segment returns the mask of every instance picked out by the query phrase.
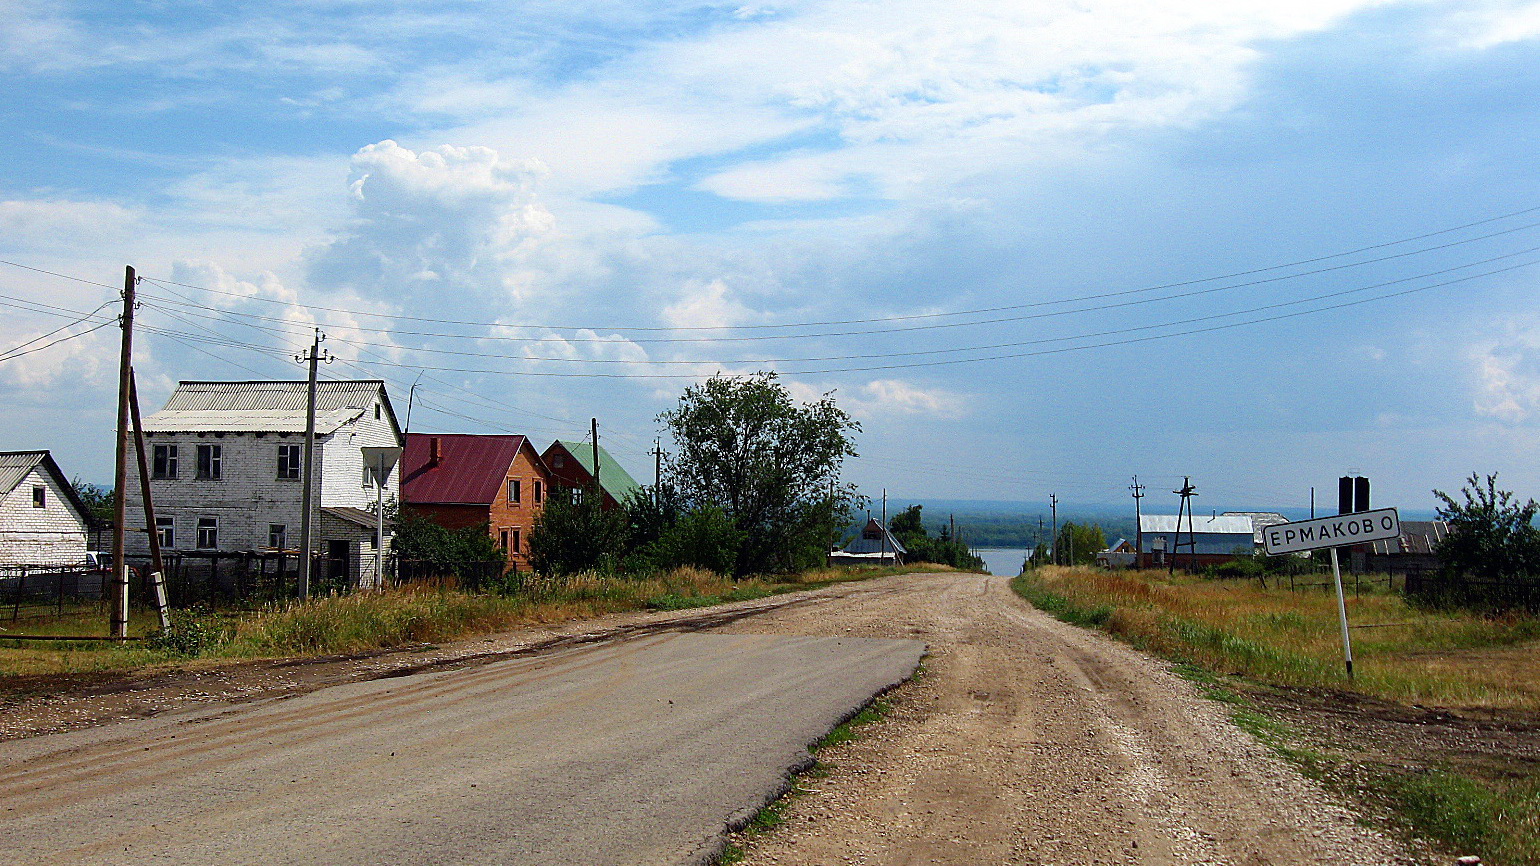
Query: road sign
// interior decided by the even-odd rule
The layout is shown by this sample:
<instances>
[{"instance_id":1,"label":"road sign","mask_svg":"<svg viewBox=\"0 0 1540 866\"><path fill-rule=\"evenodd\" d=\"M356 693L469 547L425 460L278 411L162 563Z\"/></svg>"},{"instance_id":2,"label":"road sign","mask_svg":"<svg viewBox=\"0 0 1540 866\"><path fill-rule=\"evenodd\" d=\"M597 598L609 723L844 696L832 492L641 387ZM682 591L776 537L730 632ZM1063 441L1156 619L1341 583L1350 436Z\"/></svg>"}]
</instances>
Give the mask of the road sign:
<instances>
[{"instance_id":1,"label":"road sign","mask_svg":"<svg viewBox=\"0 0 1540 866\"><path fill-rule=\"evenodd\" d=\"M1263 529L1264 548L1268 554L1273 555L1326 548L1334 548L1359 543L1396 538L1401 535L1398 513L1395 507L1302 521L1270 525Z\"/></svg>"}]
</instances>

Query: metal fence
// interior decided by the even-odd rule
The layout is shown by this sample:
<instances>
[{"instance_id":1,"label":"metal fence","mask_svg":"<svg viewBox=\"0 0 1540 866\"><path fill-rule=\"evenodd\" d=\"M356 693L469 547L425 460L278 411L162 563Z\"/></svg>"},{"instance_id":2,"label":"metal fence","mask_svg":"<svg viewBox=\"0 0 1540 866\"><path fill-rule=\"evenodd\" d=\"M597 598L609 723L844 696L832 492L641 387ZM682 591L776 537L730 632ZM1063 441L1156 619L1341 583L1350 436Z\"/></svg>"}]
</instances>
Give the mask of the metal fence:
<instances>
[{"instance_id":1,"label":"metal fence","mask_svg":"<svg viewBox=\"0 0 1540 866\"><path fill-rule=\"evenodd\" d=\"M501 587L504 581L516 572L513 566L503 560L447 562L389 557L386 565L386 577L390 584L397 585L412 583L436 583L456 587L473 592L486 591Z\"/></svg>"},{"instance_id":2,"label":"metal fence","mask_svg":"<svg viewBox=\"0 0 1540 866\"><path fill-rule=\"evenodd\" d=\"M62 616L66 604L72 605L101 598L104 586L108 579L105 570L78 565L10 565L0 567L0 602L12 621L32 616Z\"/></svg>"}]
</instances>

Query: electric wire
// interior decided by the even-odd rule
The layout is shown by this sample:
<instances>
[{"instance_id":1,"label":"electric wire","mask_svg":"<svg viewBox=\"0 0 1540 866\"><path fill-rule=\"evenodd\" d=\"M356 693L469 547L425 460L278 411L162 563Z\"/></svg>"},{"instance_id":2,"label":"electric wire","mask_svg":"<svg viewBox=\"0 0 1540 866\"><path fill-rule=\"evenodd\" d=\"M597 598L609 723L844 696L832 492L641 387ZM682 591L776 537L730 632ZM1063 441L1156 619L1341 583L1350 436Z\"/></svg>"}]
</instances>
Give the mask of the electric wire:
<instances>
[{"instance_id":1,"label":"electric wire","mask_svg":"<svg viewBox=\"0 0 1540 866\"><path fill-rule=\"evenodd\" d=\"M1404 238L1363 246L1355 249L1273 265L1195 279L1054 300L958 311L838 320L720 326L613 326L514 324L460 320L383 313L331 307L301 305L313 310L397 320L484 327L516 327L555 330L664 331L705 331L808 327L873 323L984 314L1047 305L1114 297L1230 279L1313 264L1423 240L1540 211L1539 205L1479 220ZM1539 227L1540 223L1530 223L1489 234L1384 257L1274 279L1289 279L1314 273L1360 266L1447 248ZM167 280L159 282L214 294L286 305L290 302L247 295Z\"/></svg>"}]
</instances>

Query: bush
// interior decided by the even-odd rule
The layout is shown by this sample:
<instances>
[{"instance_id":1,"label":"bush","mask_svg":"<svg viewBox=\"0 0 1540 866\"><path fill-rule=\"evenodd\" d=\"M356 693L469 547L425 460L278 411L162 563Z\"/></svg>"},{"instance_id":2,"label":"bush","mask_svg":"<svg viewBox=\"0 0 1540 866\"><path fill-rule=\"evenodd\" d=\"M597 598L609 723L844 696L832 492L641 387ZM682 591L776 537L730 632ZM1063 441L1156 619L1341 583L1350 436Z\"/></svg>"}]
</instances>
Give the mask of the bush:
<instances>
[{"instance_id":1,"label":"bush","mask_svg":"<svg viewBox=\"0 0 1540 866\"><path fill-rule=\"evenodd\" d=\"M719 574L731 574L737 562L744 535L722 509L714 506L705 506L685 514L663 532L662 536L652 544L649 557L656 569L669 569L688 566L702 569Z\"/></svg>"},{"instance_id":2,"label":"bush","mask_svg":"<svg viewBox=\"0 0 1540 866\"><path fill-rule=\"evenodd\" d=\"M151 648L185 656L194 657L212 649L222 642L223 635L219 630L209 625L205 618L206 611L200 609L169 611L170 628L158 629L146 637L146 645Z\"/></svg>"}]
</instances>

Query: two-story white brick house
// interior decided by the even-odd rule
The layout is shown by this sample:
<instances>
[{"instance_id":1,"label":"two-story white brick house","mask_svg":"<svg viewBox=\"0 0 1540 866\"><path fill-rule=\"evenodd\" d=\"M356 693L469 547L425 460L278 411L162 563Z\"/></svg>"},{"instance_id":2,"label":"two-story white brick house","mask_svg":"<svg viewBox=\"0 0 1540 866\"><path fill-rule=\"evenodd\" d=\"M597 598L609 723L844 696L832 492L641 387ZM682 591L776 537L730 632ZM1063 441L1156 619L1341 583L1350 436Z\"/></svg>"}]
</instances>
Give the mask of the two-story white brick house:
<instances>
[{"instance_id":1,"label":"two-story white brick house","mask_svg":"<svg viewBox=\"0 0 1540 866\"><path fill-rule=\"evenodd\" d=\"M0 452L0 566L29 565L81 565L86 559L88 531L90 520L87 509L48 451Z\"/></svg>"},{"instance_id":2,"label":"two-story white brick house","mask_svg":"<svg viewBox=\"0 0 1540 866\"><path fill-rule=\"evenodd\" d=\"M307 385L304 381L185 382L180 382L163 409L143 419L159 537L164 550L197 552L292 551L301 546L302 484ZM355 586L376 584L376 553L389 550L390 536L378 539L375 503L399 499L399 473L394 465L404 440L382 381L319 381L316 401L315 482L312 517L314 551L326 559L317 577L344 577ZM142 514L136 465L130 462L128 514ZM127 540L129 555L142 555L149 550L145 533L129 532ZM377 467L385 466L382 485Z\"/></svg>"}]
</instances>

